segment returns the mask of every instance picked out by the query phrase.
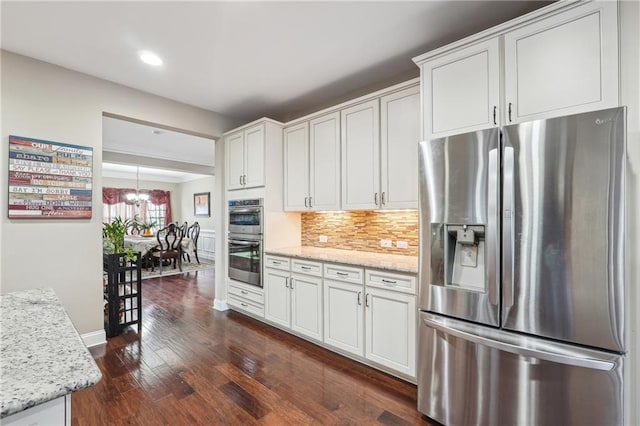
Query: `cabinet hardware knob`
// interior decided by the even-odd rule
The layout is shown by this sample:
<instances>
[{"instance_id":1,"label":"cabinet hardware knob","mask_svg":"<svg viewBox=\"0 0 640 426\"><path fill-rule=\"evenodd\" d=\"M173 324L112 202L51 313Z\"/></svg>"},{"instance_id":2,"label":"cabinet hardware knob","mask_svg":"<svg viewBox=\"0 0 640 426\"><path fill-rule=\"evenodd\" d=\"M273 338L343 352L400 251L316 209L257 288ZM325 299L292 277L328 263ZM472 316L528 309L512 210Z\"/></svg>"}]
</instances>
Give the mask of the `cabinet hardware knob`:
<instances>
[{"instance_id":1,"label":"cabinet hardware knob","mask_svg":"<svg viewBox=\"0 0 640 426\"><path fill-rule=\"evenodd\" d=\"M358 292L357 295L357 304L360 305L361 305L361 292Z\"/></svg>"},{"instance_id":2,"label":"cabinet hardware knob","mask_svg":"<svg viewBox=\"0 0 640 426\"><path fill-rule=\"evenodd\" d=\"M295 288L293 287L294 279L294 278L290 278L289 288L291 289Z\"/></svg>"},{"instance_id":3,"label":"cabinet hardware knob","mask_svg":"<svg viewBox=\"0 0 640 426\"><path fill-rule=\"evenodd\" d=\"M348 276L348 273L340 272L339 271L335 273L338 275L341 276Z\"/></svg>"},{"instance_id":4,"label":"cabinet hardware knob","mask_svg":"<svg viewBox=\"0 0 640 426\"><path fill-rule=\"evenodd\" d=\"M249 293L247 291L241 290L241 294L247 295Z\"/></svg>"},{"instance_id":5,"label":"cabinet hardware knob","mask_svg":"<svg viewBox=\"0 0 640 426\"><path fill-rule=\"evenodd\" d=\"M312 197L309 197L309 208L313 207L312 206Z\"/></svg>"},{"instance_id":6,"label":"cabinet hardware knob","mask_svg":"<svg viewBox=\"0 0 640 426\"><path fill-rule=\"evenodd\" d=\"M369 307L369 294L368 292L365 296L365 306L368 307Z\"/></svg>"},{"instance_id":7,"label":"cabinet hardware knob","mask_svg":"<svg viewBox=\"0 0 640 426\"><path fill-rule=\"evenodd\" d=\"M248 307L248 304L242 303L241 302L241 306L246 307Z\"/></svg>"},{"instance_id":8,"label":"cabinet hardware knob","mask_svg":"<svg viewBox=\"0 0 640 426\"><path fill-rule=\"evenodd\" d=\"M374 202L377 207L378 205L378 195L377 191L374 195Z\"/></svg>"},{"instance_id":9,"label":"cabinet hardware knob","mask_svg":"<svg viewBox=\"0 0 640 426\"><path fill-rule=\"evenodd\" d=\"M287 278L289 277L285 278L285 287L288 288L289 288L289 278Z\"/></svg>"},{"instance_id":10,"label":"cabinet hardware knob","mask_svg":"<svg viewBox=\"0 0 640 426\"><path fill-rule=\"evenodd\" d=\"M509 122L512 122L512 104L513 103L509 102L508 107L508 118Z\"/></svg>"},{"instance_id":11,"label":"cabinet hardware knob","mask_svg":"<svg viewBox=\"0 0 640 426\"><path fill-rule=\"evenodd\" d=\"M385 199L385 192L382 192L381 195L381 205L385 205L386 204Z\"/></svg>"},{"instance_id":12,"label":"cabinet hardware knob","mask_svg":"<svg viewBox=\"0 0 640 426\"><path fill-rule=\"evenodd\" d=\"M305 197L304 201L305 207L306 209L308 206L308 197Z\"/></svg>"},{"instance_id":13,"label":"cabinet hardware knob","mask_svg":"<svg viewBox=\"0 0 640 426\"><path fill-rule=\"evenodd\" d=\"M390 280L382 279L382 282L390 284L396 284L397 282L393 280Z\"/></svg>"},{"instance_id":14,"label":"cabinet hardware knob","mask_svg":"<svg viewBox=\"0 0 640 426\"><path fill-rule=\"evenodd\" d=\"M493 109L493 121L494 125L497 125L497 106L494 106Z\"/></svg>"},{"instance_id":15,"label":"cabinet hardware knob","mask_svg":"<svg viewBox=\"0 0 640 426\"><path fill-rule=\"evenodd\" d=\"M312 267L305 266L301 266L300 265L301 269L310 270L311 268Z\"/></svg>"}]
</instances>

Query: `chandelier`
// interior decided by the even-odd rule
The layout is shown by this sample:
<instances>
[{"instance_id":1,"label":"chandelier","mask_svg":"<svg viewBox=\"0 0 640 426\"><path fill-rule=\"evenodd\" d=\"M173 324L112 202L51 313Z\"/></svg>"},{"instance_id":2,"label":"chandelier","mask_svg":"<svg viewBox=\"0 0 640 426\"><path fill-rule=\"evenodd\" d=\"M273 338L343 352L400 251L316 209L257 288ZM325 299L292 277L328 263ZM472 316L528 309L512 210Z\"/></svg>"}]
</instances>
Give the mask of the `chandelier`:
<instances>
[{"instance_id":1,"label":"chandelier","mask_svg":"<svg viewBox=\"0 0 640 426\"><path fill-rule=\"evenodd\" d=\"M141 202L145 202L149 200L149 195L145 193L139 193L139 168L140 167L136 166L136 193L127 193L126 196L127 201L134 203L138 208Z\"/></svg>"}]
</instances>

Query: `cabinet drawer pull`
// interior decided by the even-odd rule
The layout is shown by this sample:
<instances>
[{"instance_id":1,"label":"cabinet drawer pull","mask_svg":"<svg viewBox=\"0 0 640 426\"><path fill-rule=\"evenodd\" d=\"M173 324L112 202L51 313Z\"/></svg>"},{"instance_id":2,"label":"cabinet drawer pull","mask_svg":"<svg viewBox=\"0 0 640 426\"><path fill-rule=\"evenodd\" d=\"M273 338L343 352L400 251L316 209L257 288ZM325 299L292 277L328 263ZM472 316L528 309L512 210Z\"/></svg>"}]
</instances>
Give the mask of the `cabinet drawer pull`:
<instances>
[{"instance_id":1,"label":"cabinet drawer pull","mask_svg":"<svg viewBox=\"0 0 640 426\"><path fill-rule=\"evenodd\" d=\"M381 195L381 205L385 205L386 204L385 199L385 192L382 192Z\"/></svg>"},{"instance_id":2,"label":"cabinet drawer pull","mask_svg":"<svg viewBox=\"0 0 640 426\"><path fill-rule=\"evenodd\" d=\"M294 278L290 278L289 287L291 289L293 289Z\"/></svg>"},{"instance_id":3,"label":"cabinet drawer pull","mask_svg":"<svg viewBox=\"0 0 640 426\"><path fill-rule=\"evenodd\" d=\"M241 306L246 307L248 307L248 304L244 303L241 303Z\"/></svg>"},{"instance_id":4,"label":"cabinet drawer pull","mask_svg":"<svg viewBox=\"0 0 640 426\"><path fill-rule=\"evenodd\" d=\"M341 276L346 276L350 275L348 273L340 272L339 271L335 273L338 275Z\"/></svg>"},{"instance_id":5,"label":"cabinet drawer pull","mask_svg":"<svg viewBox=\"0 0 640 426\"><path fill-rule=\"evenodd\" d=\"M282 262L274 260L270 261L273 263L271 264L280 265Z\"/></svg>"},{"instance_id":6,"label":"cabinet drawer pull","mask_svg":"<svg viewBox=\"0 0 640 426\"><path fill-rule=\"evenodd\" d=\"M365 296L365 307L369 307L369 294L368 292Z\"/></svg>"},{"instance_id":7,"label":"cabinet drawer pull","mask_svg":"<svg viewBox=\"0 0 640 426\"><path fill-rule=\"evenodd\" d=\"M374 202L377 207L378 205L378 195L377 191L374 195Z\"/></svg>"},{"instance_id":8,"label":"cabinet drawer pull","mask_svg":"<svg viewBox=\"0 0 640 426\"><path fill-rule=\"evenodd\" d=\"M307 270L311 270L311 267L307 266L300 266L301 269Z\"/></svg>"},{"instance_id":9,"label":"cabinet drawer pull","mask_svg":"<svg viewBox=\"0 0 640 426\"><path fill-rule=\"evenodd\" d=\"M493 121L494 125L497 125L497 106L494 106L493 109Z\"/></svg>"},{"instance_id":10,"label":"cabinet drawer pull","mask_svg":"<svg viewBox=\"0 0 640 426\"><path fill-rule=\"evenodd\" d=\"M308 205L308 198L310 197L305 197L304 200L305 208L306 208L310 207Z\"/></svg>"},{"instance_id":11,"label":"cabinet drawer pull","mask_svg":"<svg viewBox=\"0 0 640 426\"><path fill-rule=\"evenodd\" d=\"M289 288L289 278L287 278L289 277L285 278L285 287L288 288Z\"/></svg>"},{"instance_id":12,"label":"cabinet drawer pull","mask_svg":"<svg viewBox=\"0 0 640 426\"><path fill-rule=\"evenodd\" d=\"M309 208L312 208L312 197L309 197Z\"/></svg>"},{"instance_id":13,"label":"cabinet drawer pull","mask_svg":"<svg viewBox=\"0 0 640 426\"><path fill-rule=\"evenodd\" d=\"M509 122L512 122L512 104L513 103L509 102L508 107L508 118Z\"/></svg>"},{"instance_id":14,"label":"cabinet drawer pull","mask_svg":"<svg viewBox=\"0 0 640 426\"><path fill-rule=\"evenodd\" d=\"M388 280L383 278L382 281L383 282L389 284L397 284L397 281L393 280Z\"/></svg>"},{"instance_id":15,"label":"cabinet drawer pull","mask_svg":"<svg viewBox=\"0 0 640 426\"><path fill-rule=\"evenodd\" d=\"M361 305L361 292L358 292L357 295L357 304L360 305Z\"/></svg>"},{"instance_id":16,"label":"cabinet drawer pull","mask_svg":"<svg viewBox=\"0 0 640 426\"><path fill-rule=\"evenodd\" d=\"M247 291L241 290L241 294L247 295L249 293Z\"/></svg>"}]
</instances>

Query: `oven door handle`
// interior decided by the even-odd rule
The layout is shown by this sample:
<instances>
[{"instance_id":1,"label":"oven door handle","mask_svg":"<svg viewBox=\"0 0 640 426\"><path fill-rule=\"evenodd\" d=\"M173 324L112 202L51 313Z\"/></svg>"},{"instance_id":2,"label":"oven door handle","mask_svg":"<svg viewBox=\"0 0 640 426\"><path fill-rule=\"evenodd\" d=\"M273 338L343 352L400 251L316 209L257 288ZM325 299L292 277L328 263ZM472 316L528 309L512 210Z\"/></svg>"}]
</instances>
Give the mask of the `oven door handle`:
<instances>
[{"instance_id":1,"label":"oven door handle","mask_svg":"<svg viewBox=\"0 0 640 426\"><path fill-rule=\"evenodd\" d=\"M252 246L257 244L261 244L257 241L251 242L249 242L238 240L229 240L229 243L247 246Z\"/></svg>"},{"instance_id":2,"label":"oven door handle","mask_svg":"<svg viewBox=\"0 0 640 426\"><path fill-rule=\"evenodd\" d=\"M261 209L262 208L244 208L240 209L230 209L229 213L231 214L238 213L260 213Z\"/></svg>"}]
</instances>

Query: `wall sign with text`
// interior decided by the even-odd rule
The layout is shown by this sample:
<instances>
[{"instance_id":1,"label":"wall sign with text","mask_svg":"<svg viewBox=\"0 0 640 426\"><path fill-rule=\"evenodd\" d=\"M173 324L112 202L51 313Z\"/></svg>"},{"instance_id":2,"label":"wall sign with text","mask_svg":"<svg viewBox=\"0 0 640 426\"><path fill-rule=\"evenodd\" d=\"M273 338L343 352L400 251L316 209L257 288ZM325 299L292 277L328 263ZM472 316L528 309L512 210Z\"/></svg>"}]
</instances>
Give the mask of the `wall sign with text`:
<instances>
[{"instance_id":1,"label":"wall sign with text","mask_svg":"<svg viewBox=\"0 0 640 426\"><path fill-rule=\"evenodd\" d=\"M92 171L93 149L94 148L9 135L9 197L8 204L9 218L92 218Z\"/></svg>"}]
</instances>

